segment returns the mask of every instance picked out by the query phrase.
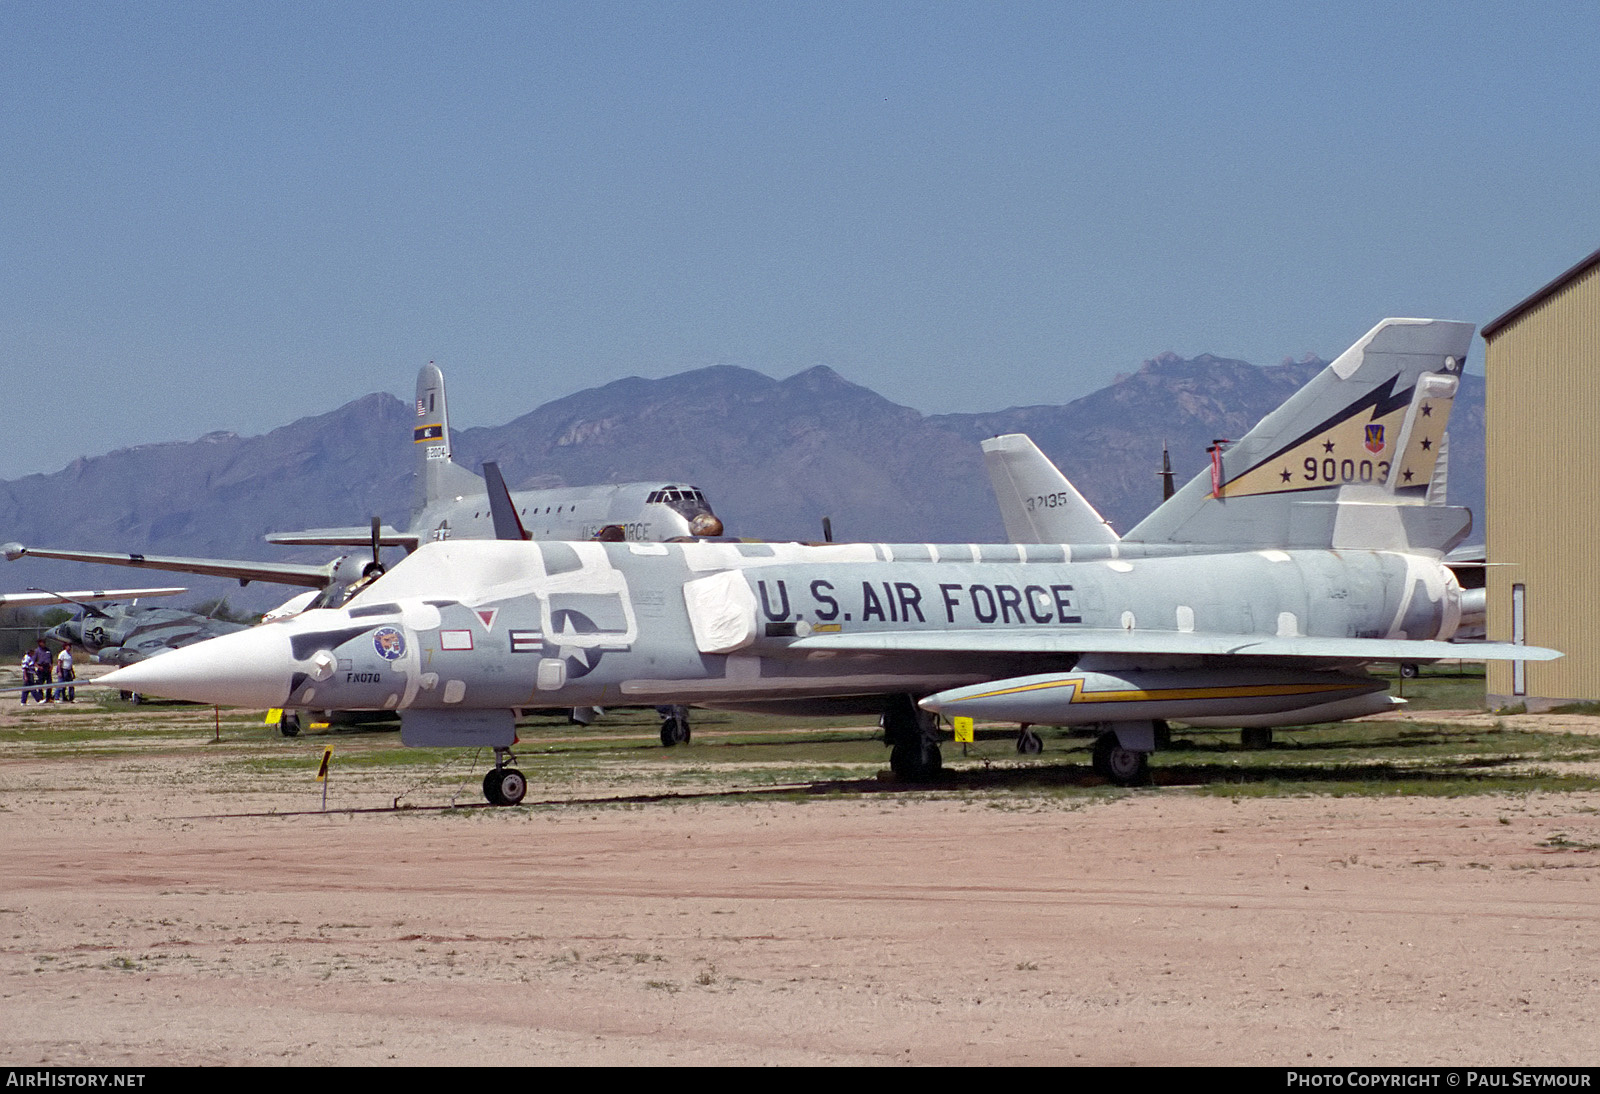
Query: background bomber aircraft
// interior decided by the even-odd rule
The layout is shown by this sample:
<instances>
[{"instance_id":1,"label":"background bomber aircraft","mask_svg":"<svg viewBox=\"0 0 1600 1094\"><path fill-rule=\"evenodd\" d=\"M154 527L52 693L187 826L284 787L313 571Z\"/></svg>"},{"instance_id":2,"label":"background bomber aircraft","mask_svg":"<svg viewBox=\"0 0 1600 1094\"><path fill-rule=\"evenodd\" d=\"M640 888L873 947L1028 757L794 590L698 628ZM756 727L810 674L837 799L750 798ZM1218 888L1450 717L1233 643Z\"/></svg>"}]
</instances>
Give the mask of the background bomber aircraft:
<instances>
[{"instance_id":1,"label":"background bomber aircraft","mask_svg":"<svg viewBox=\"0 0 1600 1094\"><path fill-rule=\"evenodd\" d=\"M689 485L635 482L579 487L529 490L508 495L523 538L547 540L585 540L599 538L651 541L723 535L723 526L698 488ZM413 431L418 501L407 532L381 526L377 543L404 547L409 554L422 542L455 538L515 538L496 528L489 499L505 491L495 469L482 479L453 461L443 373L431 362L419 371L416 388L416 424ZM367 546L371 541L370 529L359 527L270 534L267 541L287 545Z\"/></svg>"},{"instance_id":2,"label":"background bomber aircraft","mask_svg":"<svg viewBox=\"0 0 1600 1094\"><path fill-rule=\"evenodd\" d=\"M315 610L111 673L106 683L178 698L245 706L399 710L404 744L493 747L497 762L483 780L489 802L519 802L527 782L508 762L519 707L677 703L794 713L842 709L880 712L896 774L925 779L941 767L937 714L1096 727L1095 768L1121 784L1142 780L1163 721L1281 727L1355 717L1396 705L1365 663L1462 657L1449 640L1461 624L1461 589L1442 558L1471 528L1467 510L1426 504L1425 494L1474 328L1468 323L1390 318L1378 325L1121 539L1069 545L430 542L337 609ZM1474 658L1546 660L1559 652L1502 642L1472 647Z\"/></svg>"},{"instance_id":3,"label":"background bomber aircraft","mask_svg":"<svg viewBox=\"0 0 1600 1094\"><path fill-rule=\"evenodd\" d=\"M253 581L301 586L323 592L292 603L295 610L338 603L362 583L382 572L381 546L401 546L409 553L423 541L470 538L622 539L653 540L722 535L723 526L698 488L686 485L637 482L509 493L494 464L485 464L485 479L453 463L443 376L432 362L419 371L416 389L417 426L413 430L417 498L409 531L397 531L374 518L371 527L321 529L268 535L269 542L291 545L363 546L370 552L344 555L319 565L34 547L12 542L0 549L10 561L26 556L136 567L232 578L245 585Z\"/></svg>"}]
</instances>

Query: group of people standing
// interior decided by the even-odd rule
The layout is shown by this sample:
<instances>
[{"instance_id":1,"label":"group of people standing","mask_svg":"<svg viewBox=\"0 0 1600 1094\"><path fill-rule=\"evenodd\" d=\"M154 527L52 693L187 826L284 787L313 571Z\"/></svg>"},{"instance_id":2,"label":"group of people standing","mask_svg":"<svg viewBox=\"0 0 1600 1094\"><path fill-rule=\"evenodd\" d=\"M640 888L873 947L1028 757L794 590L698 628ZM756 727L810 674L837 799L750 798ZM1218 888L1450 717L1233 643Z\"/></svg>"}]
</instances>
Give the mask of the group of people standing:
<instances>
[{"instance_id":1,"label":"group of people standing","mask_svg":"<svg viewBox=\"0 0 1600 1094\"><path fill-rule=\"evenodd\" d=\"M60 686L76 680L70 644L63 646L59 654L53 658L43 638L39 638L36 646L23 655L24 686L58 684L53 688L46 687L23 691L21 702L25 706L31 696L36 703L61 702L75 702L75 687Z\"/></svg>"}]
</instances>

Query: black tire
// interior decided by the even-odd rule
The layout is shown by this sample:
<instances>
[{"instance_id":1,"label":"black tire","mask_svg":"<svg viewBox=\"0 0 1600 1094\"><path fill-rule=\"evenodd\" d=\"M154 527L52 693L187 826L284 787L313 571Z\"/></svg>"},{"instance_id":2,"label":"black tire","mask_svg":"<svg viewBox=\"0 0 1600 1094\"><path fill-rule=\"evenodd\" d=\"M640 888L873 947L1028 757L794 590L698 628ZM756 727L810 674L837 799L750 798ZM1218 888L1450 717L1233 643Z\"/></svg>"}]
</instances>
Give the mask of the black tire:
<instances>
[{"instance_id":1,"label":"black tire","mask_svg":"<svg viewBox=\"0 0 1600 1094\"><path fill-rule=\"evenodd\" d=\"M293 738L299 736L301 729L301 723L298 715L290 712L284 712L279 721L280 734L286 738Z\"/></svg>"},{"instance_id":2,"label":"black tire","mask_svg":"<svg viewBox=\"0 0 1600 1094\"><path fill-rule=\"evenodd\" d=\"M1043 749L1043 743L1038 734L1030 729L1025 729L1019 733L1016 743L1017 753L1033 755L1041 753Z\"/></svg>"},{"instance_id":3,"label":"black tire","mask_svg":"<svg viewBox=\"0 0 1600 1094\"><path fill-rule=\"evenodd\" d=\"M1404 662L1400 664L1399 672L1401 677L1407 679L1414 679L1418 677L1420 671L1419 667L1416 663Z\"/></svg>"},{"instance_id":4,"label":"black tire","mask_svg":"<svg viewBox=\"0 0 1600 1094\"><path fill-rule=\"evenodd\" d=\"M938 743L927 740L901 742L893 746L891 753L891 769L897 777L910 781L922 782L936 778L942 769L942 756Z\"/></svg>"},{"instance_id":5,"label":"black tire","mask_svg":"<svg viewBox=\"0 0 1600 1094\"><path fill-rule=\"evenodd\" d=\"M1123 747L1114 732L1107 732L1100 735L1095 742L1093 752L1093 768L1109 781L1119 786L1131 786L1142 785L1149 780L1148 753L1131 750Z\"/></svg>"},{"instance_id":6,"label":"black tire","mask_svg":"<svg viewBox=\"0 0 1600 1094\"><path fill-rule=\"evenodd\" d=\"M1271 727L1249 727L1241 729L1241 745L1246 750L1263 750L1271 747L1273 742L1273 733Z\"/></svg>"},{"instance_id":7,"label":"black tire","mask_svg":"<svg viewBox=\"0 0 1600 1094\"><path fill-rule=\"evenodd\" d=\"M661 724L660 737L663 747L673 747L679 744L685 744L690 741L691 733L687 719L677 715L671 715L664 719Z\"/></svg>"},{"instance_id":8,"label":"black tire","mask_svg":"<svg viewBox=\"0 0 1600 1094\"><path fill-rule=\"evenodd\" d=\"M500 784L500 769L490 770L485 776L482 785L485 798L492 805L503 805L507 803L501 799L499 792Z\"/></svg>"}]
</instances>

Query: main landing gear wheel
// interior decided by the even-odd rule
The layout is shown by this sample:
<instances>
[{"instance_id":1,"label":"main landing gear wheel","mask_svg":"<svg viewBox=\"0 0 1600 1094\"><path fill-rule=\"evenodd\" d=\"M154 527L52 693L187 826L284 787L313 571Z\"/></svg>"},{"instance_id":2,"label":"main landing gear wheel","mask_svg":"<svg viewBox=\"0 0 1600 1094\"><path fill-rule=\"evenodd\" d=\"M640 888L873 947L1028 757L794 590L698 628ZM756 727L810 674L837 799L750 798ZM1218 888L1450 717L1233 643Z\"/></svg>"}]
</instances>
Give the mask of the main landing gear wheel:
<instances>
[{"instance_id":1,"label":"main landing gear wheel","mask_svg":"<svg viewBox=\"0 0 1600 1094\"><path fill-rule=\"evenodd\" d=\"M300 715L286 711L282 714L279 724L280 733L283 737L290 738L297 737L301 731Z\"/></svg>"},{"instance_id":2,"label":"main landing gear wheel","mask_svg":"<svg viewBox=\"0 0 1600 1094\"><path fill-rule=\"evenodd\" d=\"M1246 750L1263 750L1271 747L1273 742L1273 730L1269 727L1246 727L1241 729L1241 746Z\"/></svg>"},{"instance_id":3,"label":"main landing gear wheel","mask_svg":"<svg viewBox=\"0 0 1600 1094\"><path fill-rule=\"evenodd\" d=\"M660 730L660 739L663 747L673 747L679 744L686 744L691 741L692 733L688 719L685 715L674 713L663 719Z\"/></svg>"},{"instance_id":4,"label":"main landing gear wheel","mask_svg":"<svg viewBox=\"0 0 1600 1094\"><path fill-rule=\"evenodd\" d=\"M1143 785L1149 780L1148 753L1128 749L1122 746L1115 732L1105 732L1097 738L1093 747L1093 766L1095 771L1116 785L1125 786Z\"/></svg>"},{"instance_id":5,"label":"main landing gear wheel","mask_svg":"<svg viewBox=\"0 0 1600 1094\"><path fill-rule=\"evenodd\" d=\"M918 708L914 698L909 695L892 696L880 720L884 733L885 743L891 746L890 768L897 777L906 781L923 782L936 778L942 769L942 757L938 742L936 717Z\"/></svg>"},{"instance_id":6,"label":"main landing gear wheel","mask_svg":"<svg viewBox=\"0 0 1600 1094\"><path fill-rule=\"evenodd\" d=\"M487 773L483 782L484 796L491 805L508 806L519 804L525 796L527 787L525 776L516 768L497 768Z\"/></svg>"},{"instance_id":7,"label":"main landing gear wheel","mask_svg":"<svg viewBox=\"0 0 1600 1094\"><path fill-rule=\"evenodd\" d=\"M1016 749L1017 753L1033 755L1041 753L1043 749L1043 743L1041 738L1031 727L1024 725L1020 731L1016 743Z\"/></svg>"},{"instance_id":8,"label":"main landing gear wheel","mask_svg":"<svg viewBox=\"0 0 1600 1094\"><path fill-rule=\"evenodd\" d=\"M1400 677L1407 679L1414 679L1418 677L1419 673L1419 667L1416 663L1408 662L1402 662L1399 669Z\"/></svg>"},{"instance_id":9,"label":"main landing gear wheel","mask_svg":"<svg viewBox=\"0 0 1600 1094\"><path fill-rule=\"evenodd\" d=\"M896 776L907 781L921 782L935 779L942 769L942 755L938 743L930 741L912 741L894 745L891 752L890 767Z\"/></svg>"}]
</instances>

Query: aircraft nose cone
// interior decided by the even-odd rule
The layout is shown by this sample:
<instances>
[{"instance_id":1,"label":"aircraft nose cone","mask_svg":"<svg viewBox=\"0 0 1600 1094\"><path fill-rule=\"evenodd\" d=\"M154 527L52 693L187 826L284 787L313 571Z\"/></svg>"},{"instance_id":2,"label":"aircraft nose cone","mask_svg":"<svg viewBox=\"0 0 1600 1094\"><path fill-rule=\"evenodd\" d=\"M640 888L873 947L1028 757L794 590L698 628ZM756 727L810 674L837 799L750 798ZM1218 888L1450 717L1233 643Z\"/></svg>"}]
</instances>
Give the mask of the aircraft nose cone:
<instances>
[{"instance_id":1,"label":"aircraft nose cone","mask_svg":"<svg viewBox=\"0 0 1600 1094\"><path fill-rule=\"evenodd\" d=\"M287 630L280 625L267 625L218 637L152 657L101 677L100 684L148 695L219 705L261 708L281 707L288 698L294 666Z\"/></svg>"},{"instance_id":2,"label":"aircraft nose cone","mask_svg":"<svg viewBox=\"0 0 1600 1094\"><path fill-rule=\"evenodd\" d=\"M690 525L691 534L698 537L713 537L723 535L724 526L718 517L708 512L703 512L693 518Z\"/></svg>"}]
</instances>

